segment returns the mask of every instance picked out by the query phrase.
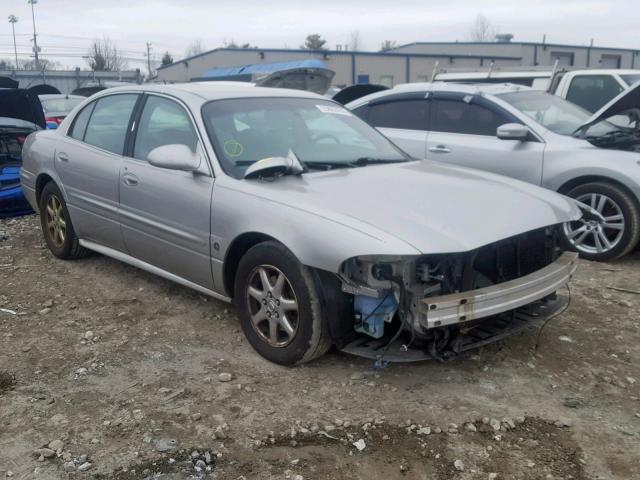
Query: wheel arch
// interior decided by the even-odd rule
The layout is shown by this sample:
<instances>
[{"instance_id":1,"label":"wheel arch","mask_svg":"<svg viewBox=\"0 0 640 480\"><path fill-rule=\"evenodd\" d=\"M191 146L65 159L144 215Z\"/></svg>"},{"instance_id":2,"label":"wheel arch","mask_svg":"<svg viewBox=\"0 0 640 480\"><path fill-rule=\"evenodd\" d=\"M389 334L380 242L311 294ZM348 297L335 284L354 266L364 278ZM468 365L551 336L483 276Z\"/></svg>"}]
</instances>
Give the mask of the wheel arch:
<instances>
[{"instance_id":1,"label":"wheel arch","mask_svg":"<svg viewBox=\"0 0 640 480\"><path fill-rule=\"evenodd\" d=\"M597 182L608 183L619 188L629 195L634 202L636 207L640 210L640 200L632 190L623 183L610 177L599 175L583 175L565 182L557 191L562 194L566 194L574 188L585 184Z\"/></svg>"},{"instance_id":2,"label":"wheel arch","mask_svg":"<svg viewBox=\"0 0 640 480\"><path fill-rule=\"evenodd\" d=\"M41 173L36 180L36 201L39 207L40 204L41 196L43 189L47 184L51 182L55 182L53 178L49 174L45 173Z\"/></svg>"},{"instance_id":3,"label":"wheel arch","mask_svg":"<svg viewBox=\"0 0 640 480\"><path fill-rule=\"evenodd\" d=\"M223 268L223 276L224 288L230 298L233 298L235 278L241 258L245 255L247 251L256 245L268 241L274 241L281 243L276 238L260 232L247 232L240 235L234 239L227 249L224 259Z\"/></svg>"}]
</instances>

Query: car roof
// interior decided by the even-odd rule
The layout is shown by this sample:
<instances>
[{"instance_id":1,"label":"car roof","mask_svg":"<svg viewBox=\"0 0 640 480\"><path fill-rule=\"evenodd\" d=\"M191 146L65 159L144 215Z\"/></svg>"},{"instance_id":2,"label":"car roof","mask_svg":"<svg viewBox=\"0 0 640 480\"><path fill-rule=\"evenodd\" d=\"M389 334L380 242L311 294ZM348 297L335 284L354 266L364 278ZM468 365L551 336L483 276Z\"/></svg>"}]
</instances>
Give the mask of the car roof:
<instances>
[{"instance_id":1,"label":"car roof","mask_svg":"<svg viewBox=\"0 0 640 480\"><path fill-rule=\"evenodd\" d=\"M346 106L350 109L367 103L375 99L397 94L417 92L451 92L475 95L479 94L486 95L495 95L520 91L525 91L534 90L526 86L509 83L472 83L438 82L428 83L416 83L400 84L390 89L368 95L353 101Z\"/></svg>"},{"instance_id":2,"label":"car roof","mask_svg":"<svg viewBox=\"0 0 640 480\"><path fill-rule=\"evenodd\" d=\"M256 87L253 83L243 82L207 81L203 82L176 83L170 84L155 84L151 83L110 88L98 93L100 96L118 92L131 91L162 93L180 97L187 95L199 97L204 101L217 100L229 98L256 97L286 97L309 98L328 100L327 98L315 93L299 90L263 87Z\"/></svg>"},{"instance_id":3,"label":"car roof","mask_svg":"<svg viewBox=\"0 0 640 480\"><path fill-rule=\"evenodd\" d=\"M640 69L586 69L584 70L570 70L566 72L567 74L580 75L606 74L616 74L620 75L631 74L640 74Z\"/></svg>"},{"instance_id":4,"label":"car roof","mask_svg":"<svg viewBox=\"0 0 640 480\"><path fill-rule=\"evenodd\" d=\"M43 94L37 96L42 100L56 99L65 98L78 99L82 99L87 98L78 95L66 94Z\"/></svg>"}]
</instances>

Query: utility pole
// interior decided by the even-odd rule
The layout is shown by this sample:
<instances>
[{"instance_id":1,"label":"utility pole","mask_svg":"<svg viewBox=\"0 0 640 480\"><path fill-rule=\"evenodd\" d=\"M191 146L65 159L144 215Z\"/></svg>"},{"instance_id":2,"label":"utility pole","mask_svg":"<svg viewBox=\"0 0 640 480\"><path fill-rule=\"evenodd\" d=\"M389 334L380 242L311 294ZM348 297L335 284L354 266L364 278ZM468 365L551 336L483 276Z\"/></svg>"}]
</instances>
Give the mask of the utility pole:
<instances>
[{"instance_id":1,"label":"utility pole","mask_svg":"<svg viewBox=\"0 0 640 480\"><path fill-rule=\"evenodd\" d=\"M18 59L16 42L15 31L15 25L18 21L18 17L14 15L9 15L8 20L12 25L13 36L14 50L15 56L16 70L19 70Z\"/></svg>"},{"instance_id":2,"label":"utility pole","mask_svg":"<svg viewBox=\"0 0 640 480\"><path fill-rule=\"evenodd\" d=\"M147 54L146 53L148 65L148 77L150 80L152 76L151 63L151 59L150 54L152 45L150 42L146 42Z\"/></svg>"},{"instance_id":3,"label":"utility pole","mask_svg":"<svg viewBox=\"0 0 640 480\"><path fill-rule=\"evenodd\" d=\"M31 5L32 14L33 28L33 50L34 52L36 69L38 70L40 69L39 54L39 48L37 44L37 40L36 27L35 20L34 5L37 4L37 0L28 0L27 3Z\"/></svg>"}]
</instances>

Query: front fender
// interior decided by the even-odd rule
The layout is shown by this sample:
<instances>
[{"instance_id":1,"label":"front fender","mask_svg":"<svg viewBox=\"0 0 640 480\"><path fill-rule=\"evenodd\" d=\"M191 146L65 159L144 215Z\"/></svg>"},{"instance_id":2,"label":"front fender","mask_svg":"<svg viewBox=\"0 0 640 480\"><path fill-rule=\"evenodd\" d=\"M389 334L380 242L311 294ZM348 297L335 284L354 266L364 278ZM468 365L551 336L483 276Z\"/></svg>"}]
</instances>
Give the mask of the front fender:
<instances>
[{"instance_id":1,"label":"front fender","mask_svg":"<svg viewBox=\"0 0 640 480\"><path fill-rule=\"evenodd\" d=\"M223 262L228 249L235 239L246 232L253 232L273 238L281 242L305 265L327 271L337 273L342 263L348 258L364 255L419 255L419 251L400 239L353 219L347 222L334 215L329 216L307 211L292 205L284 204L219 185L214 188L212 215L212 240L215 246L212 250L214 259Z\"/></svg>"},{"instance_id":2,"label":"front fender","mask_svg":"<svg viewBox=\"0 0 640 480\"><path fill-rule=\"evenodd\" d=\"M636 199L640 202L640 157L637 153L594 148L594 149L583 149L573 152L560 152L545 156L545 161L543 181L543 186L558 192L565 184L579 178L598 177L604 179L608 179L626 186L634 195Z\"/></svg>"}]
</instances>

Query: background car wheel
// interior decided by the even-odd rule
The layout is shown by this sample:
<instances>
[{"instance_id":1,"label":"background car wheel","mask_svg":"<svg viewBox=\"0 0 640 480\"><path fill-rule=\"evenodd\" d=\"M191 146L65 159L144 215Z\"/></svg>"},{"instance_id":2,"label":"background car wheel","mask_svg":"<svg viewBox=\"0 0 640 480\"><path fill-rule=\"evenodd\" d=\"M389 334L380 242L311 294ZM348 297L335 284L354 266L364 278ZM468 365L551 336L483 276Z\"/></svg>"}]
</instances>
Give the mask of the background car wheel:
<instances>
[{"instance_id":1,"label":"background car wheel","mask_svg":"<svg viewBox=\"0 0 640 480\"><path fill-rule=\"evenodd\" d=\"M42 229L46 243L51 252L57 257L63 259L76 259L86 255L89 252L79 244L79 240L75 233L63 196L58 187L53 182L49 182L44 188L41 195L39 208L40 210L40 218Z\"/></svg>"},{"instance_id":2,"label":"background car wheel","mask_svg":"<svg viewBox=\"0 0 640 480\"><path fill-rule=\"evenodd\" d=\"M582 257L590 260L601 261L616 259L626 254L634 248L640 239L640 214L635 201L627 192L615 185L604 182L595 182L578 186L569 191L567 195L590 206L598 212L600 218L591 220L582 219L578 221L565 224L564 229L566 247L579 252Z\"/></svg>"},{"instance_id":3,"label":"background car wheel","mask_svg":"<svg viewBox=\"0 0 640 480\"><path fill-rule=\"evenodd\" d=\"M235 281L234 296L243 331L250 343L257 352L272 362L284 365L290 365L307 362L324 354L331 347L331 341L319 298L319 281L313 271L301 264L289 250L279 243L270 241L259 244L250 249L240 261Z\"/></svg>"}]
</instances>

